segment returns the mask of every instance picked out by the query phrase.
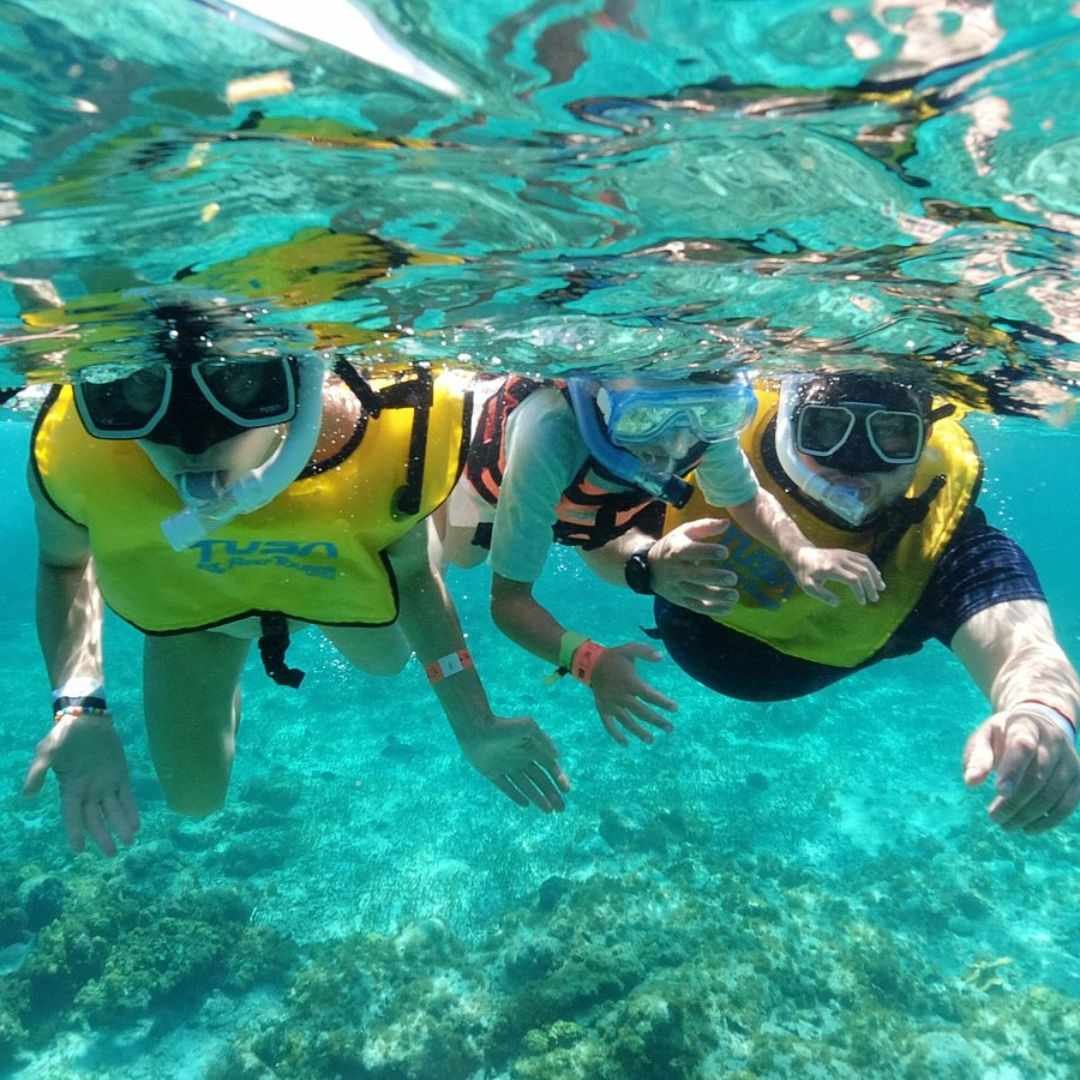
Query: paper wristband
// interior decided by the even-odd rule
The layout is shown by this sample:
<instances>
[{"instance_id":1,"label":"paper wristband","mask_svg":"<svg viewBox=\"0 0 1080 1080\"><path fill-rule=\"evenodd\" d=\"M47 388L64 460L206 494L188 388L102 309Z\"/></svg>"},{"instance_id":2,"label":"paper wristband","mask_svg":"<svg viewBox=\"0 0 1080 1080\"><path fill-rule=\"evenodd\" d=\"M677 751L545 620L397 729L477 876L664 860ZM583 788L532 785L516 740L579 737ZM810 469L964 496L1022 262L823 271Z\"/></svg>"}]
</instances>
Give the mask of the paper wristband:
<instances>
[{"instance_id":1,"label":"paper wristband","mask_svg":"<svg viewBox=\"0 0 1080 1080\"><path fill-rule=\"evenodd\" d=\"M1077 740L1076 727L1072 719L1059 709L1044 702L1036 700L1026 700L1019 704L1054 724L1068 736L1074 748Z\"/></svg>"},{"instance_id":2,"label":"paper wristband","mask_svg":"<svg viewBox=\"0 0 1080 1080\"><path fill-rule=\"evenodd\" d=\"M572 658L570 669L572 675L586 686L591 685L592 676L596 664L605 651L605 647L588 639L576 649Z\"/></svg>"},{"instance_id":3,"label":"paper wristband","mask_svg":"<svg viewBox=\"0 0 1080 1080\"><path fill-rule=\"evenodd\" d=\"M467 649L462 649L455 652L450 653L428 664L425 669L429 681L434 685L467 669L472 670L474 666L472 658Z\"/></svg>"}]
</instances>

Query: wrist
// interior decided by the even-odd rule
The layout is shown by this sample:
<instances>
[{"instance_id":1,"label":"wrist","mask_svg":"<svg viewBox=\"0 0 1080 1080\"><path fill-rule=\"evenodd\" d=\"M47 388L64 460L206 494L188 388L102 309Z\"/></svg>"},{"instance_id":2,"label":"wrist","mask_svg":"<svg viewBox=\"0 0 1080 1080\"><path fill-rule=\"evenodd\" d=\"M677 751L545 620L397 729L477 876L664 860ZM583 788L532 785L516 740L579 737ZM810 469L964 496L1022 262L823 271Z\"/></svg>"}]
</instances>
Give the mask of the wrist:
<instances>
[{"instance_id":1,"label":"wrist","mask_svg":"<svg viewBox=\"0 0 1080 1080\"><path fill-rule=\"evenodd\" d=\"M654 595L651 568L649 556L654 546L653 542L631 554L624 565L624 578L627 585L634 592L643 595Z\"/></svg>"},{"instance_id":2,"label":"wrist","mask_svg":"<svg viewBox=\"0 0 1080 1080\"><path fill-rule=\"evenodd\" d=\"M1075 749L1077 744L1077 731L1075 719L1058 707L1037 699L1026 699L1018 703L1016 707L1042 718L1058 729L1069 739L1070 743Z\"/></svg>"},{"instance_id":3,"label":"wrist","mask_svg":"<svg viewBox=\"0 0 1080 1080\"><path fill-rule=\"evenodd\" d=\"M604 646L590 640L586 640L574 651L569 670L573 677L587 686L591 686L593 675L597 665L607 650Z\"/></svg>"}]
</instances>

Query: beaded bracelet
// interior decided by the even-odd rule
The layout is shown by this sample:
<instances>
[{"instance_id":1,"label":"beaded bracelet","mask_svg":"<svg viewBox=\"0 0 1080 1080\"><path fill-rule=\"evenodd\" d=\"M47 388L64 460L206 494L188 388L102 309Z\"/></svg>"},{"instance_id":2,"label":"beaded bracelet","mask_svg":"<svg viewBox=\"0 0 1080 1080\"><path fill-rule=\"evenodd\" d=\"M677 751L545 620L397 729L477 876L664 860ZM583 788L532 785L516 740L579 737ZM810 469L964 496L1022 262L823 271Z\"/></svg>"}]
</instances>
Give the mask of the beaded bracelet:
<instances>
[{"instance_id":1,"label":"beaded bracelet","mask_svg":"<svg viewBox=\"0 0 1080 1080\"><path fill-rule=\"evenodd\" d=\"M86 704L68 703L55 711L53 717L54 724L69 716L74 717L85 715L105 715L108 711L103 699L93 699L100 701L100 704Z\"/></svg>"}]
</instances>

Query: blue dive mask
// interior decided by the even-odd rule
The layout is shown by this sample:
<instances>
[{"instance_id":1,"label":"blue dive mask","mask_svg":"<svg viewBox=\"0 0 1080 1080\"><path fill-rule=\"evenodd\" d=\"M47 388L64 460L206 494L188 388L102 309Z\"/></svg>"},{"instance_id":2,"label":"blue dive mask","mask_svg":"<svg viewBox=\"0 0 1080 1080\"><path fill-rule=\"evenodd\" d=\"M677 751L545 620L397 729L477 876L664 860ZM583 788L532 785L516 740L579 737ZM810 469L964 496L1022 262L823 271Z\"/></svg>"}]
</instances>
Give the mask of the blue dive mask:
<instances>
[{"instance_id":1,"label":"blue dive mask","mask_svg":"<svg viewBox=\"0 0 1080 1080\"><path fill-rule=\"evenodd\" d=\"M591 457L607 470L625 482L677 507L682 507L688 502L692 492L690 485L677 476L652 472L630 451L615 445L608 436L596 399L601 384L586 378L568 378L567 389L580 433Z\"/></svg>"},{"instance_id":2,"label":"blue dive mask","mask_svg":"<svg viewBox=\"0 0 1080 1080\"><path fill-rule=\"evenodd\" d=\"M757 408L756 398L746 376L738 375L728 382L641 382L626 379L627 386L618 386L623 380L601 385L596 396L598 406L605 420L609 438L615 444L629 448L663 440L666 435L680 428L689 429L699 441L709 443L736 436L752 419Z\"/></svg>"}]
</instances>

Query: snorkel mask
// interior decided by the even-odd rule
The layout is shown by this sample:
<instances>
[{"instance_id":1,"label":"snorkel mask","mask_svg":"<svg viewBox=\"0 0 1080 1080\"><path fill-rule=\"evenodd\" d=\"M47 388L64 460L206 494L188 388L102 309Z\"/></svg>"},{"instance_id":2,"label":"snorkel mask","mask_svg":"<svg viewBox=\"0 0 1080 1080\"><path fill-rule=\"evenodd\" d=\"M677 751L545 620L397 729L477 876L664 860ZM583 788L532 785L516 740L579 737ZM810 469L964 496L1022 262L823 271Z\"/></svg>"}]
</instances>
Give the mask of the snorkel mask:
<instances>
[{"instance_id":1,"label":"snorkel mask","mask_svg":"<svg viewBox=\"0 0 1080 1080\"><path fill-rule=\"evenodd\" d=\"M164 521L162 528L171 546L178 551L197 542L238 515L248 513L269 502L296 478L313 453L321 424L324 366L319 359L275 356L236 360L210 354L211 316L197 308L173 304L153 311L162 326L155 340L163 360L106 383L85 378L73 386L76 409L87 432L96 439L137 440L176 448L192 457L252 429L288 424L286 434L266 461L229 484L226 470L165 471L154 454L147 455L187 505L184 510Z\"/></svg>"},{"instance_id":2,"label":"snorkel mask","mask_svg":"<svg viewBox=\"0 0 1080 1080\"><path fill-rule=\"evenodd\" d=\"M931 423L945 413L932 413L929 392L864 373L839 373L835 374L790 376L782 380L775 437L777 457L783 470L805 494L851 526L859 527L885 509L872 483L858 480L862 474L889 472L917 463L926 444ZM851 479L830 479L807 464L803 455L831 470L846 474Z\"/></svg>"},{"instance_id":3,"label":"snorkel mask","mask_svg":"<svg viewBox=\"0 0 1080 1080\"><path fill-rule=\"evenodd\" d=\"M680 428L690 429L698 443L710 443L737 436L753 417L757 402L748 378L740 373L727 382L707 381L702 382L629 379L604 382L583 378L568 379L568 390L579 429L591 456L615 476L679 508L688 503L692 488L678 474L650 471L633 452L633 448L660 441Z\"/></svg>"}]
</instances>

